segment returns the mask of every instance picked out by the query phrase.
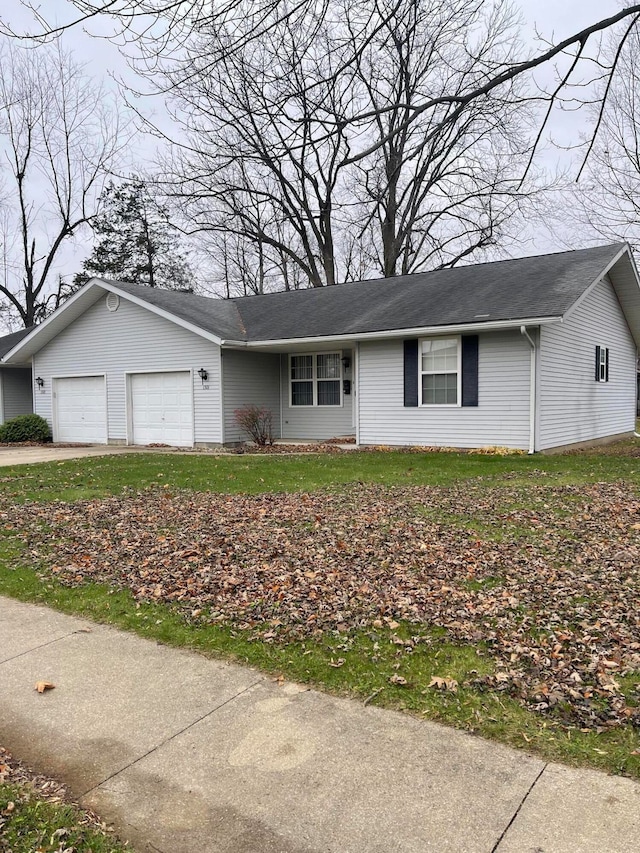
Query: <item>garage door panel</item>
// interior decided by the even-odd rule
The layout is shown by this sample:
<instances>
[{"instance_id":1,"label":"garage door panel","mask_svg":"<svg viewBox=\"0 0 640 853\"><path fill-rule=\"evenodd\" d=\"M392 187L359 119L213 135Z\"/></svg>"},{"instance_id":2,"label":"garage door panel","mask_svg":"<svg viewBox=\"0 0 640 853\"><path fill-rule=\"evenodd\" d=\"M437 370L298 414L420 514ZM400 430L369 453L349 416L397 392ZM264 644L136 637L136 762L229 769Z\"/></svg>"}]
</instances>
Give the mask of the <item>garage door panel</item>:
<instances>
[{"instance_id":1,"label":"garage door panel","mask_svg":"<svg viewBox=\"0 0 640 853\"><path fill-rule=\"evenodd\" d=\"M179 446L193 446L193 419L192 380L191 373L186 371L176 371L163 373L134 374L130 376L132 439L135 444L163 443Z\"/></svg>"},{"instance_id":2,"label":"garage door panel","mask_svg":"<svg viewBox=\"0 0 640 853\"><path fill-rule=\"evenodd\" d=\"M60 441L98 443L107 442L106 401L106 389L104 376L90 376L88 377L67 377L54 379L56 426L55 440Z\"/></svg>"}]
</instances>

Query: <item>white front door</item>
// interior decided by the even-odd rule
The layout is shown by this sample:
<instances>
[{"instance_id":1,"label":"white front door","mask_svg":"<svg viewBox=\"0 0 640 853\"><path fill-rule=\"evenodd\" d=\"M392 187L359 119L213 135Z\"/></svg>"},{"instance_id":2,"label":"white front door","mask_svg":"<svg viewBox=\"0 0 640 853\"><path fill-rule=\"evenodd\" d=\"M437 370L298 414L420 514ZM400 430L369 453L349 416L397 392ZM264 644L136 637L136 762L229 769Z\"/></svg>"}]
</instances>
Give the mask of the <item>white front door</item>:
<instances>
[{"instance_id":1,"label":"white front door","mask_svg":"<svg viewBox=\"0 0 640 853\"><path fill-rule=\"evenodd\" d=\"M104 376L54 378L53 385L55 420L54 425L55 429L54 440L60 442L107 443L106 389Z\"/></svg>"},{"instance_id":2,"label":"white front door","mask_svg":"<svg viewBox=\"0 0 640 853\"><path fill-rule=\"evenodd\" d=\"M175 446L193 446L193 406L191 373L187 371L174 372L130 374L131 425L132 429L131 438L133 444L165 444Z\"/></svg>"}]
</instances>

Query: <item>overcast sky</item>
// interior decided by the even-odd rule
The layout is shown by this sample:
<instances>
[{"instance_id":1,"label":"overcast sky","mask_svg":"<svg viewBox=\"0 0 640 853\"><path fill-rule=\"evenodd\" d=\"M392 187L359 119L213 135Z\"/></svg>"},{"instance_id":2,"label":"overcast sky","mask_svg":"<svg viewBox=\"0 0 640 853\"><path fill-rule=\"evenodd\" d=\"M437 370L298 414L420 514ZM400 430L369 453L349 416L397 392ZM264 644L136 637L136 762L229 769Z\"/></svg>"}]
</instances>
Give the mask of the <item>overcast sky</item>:
<instances>
[{"instance_id":1,"label":"overcast sky","mask_svg":"<svg viewBox=\"0 0 640 853\"><path fill-rule=\"evenodd\" d=\"M619 0L513 0L514 6L521 9L523 20L523 38L534 43L536 31L545 39L556 42L590 24L615 13L625 4ZM86 33L82 27L77 27L63 35L64 44L71 49L79 60L86 63L88 72L97 77L106 78L111 73L131 81L135 78L127 67L116 45L105 39L93 38ZM2 0L0 18L19 30L32 27L32 17L19 0ZM61 24L77 18L77 11L68 0L47 0L38 4L45 10L48 20ZM563 128L570 134L573 128L582 124L582 116L571 115L556 118L554 131L562 132ZM109 33L109 24L92 21L89 29L94 33ZM543 82L551 79L552 69L544 68L537 72L538 79ZM147 102L146 108L159 115L162 109L157 102L152 105ZM150 154L154 144L148 143L146 147ZM144 147L140 153L144 159Z\"/></svg>"},{"instance_id":2,"label":"overcast sky","mask_svg":"<svg viewBox=\"0 0 640 853\"><path fill-rule=\"evenodd\" d=\"M513 0L514 6L521 9L524 22L524 35L533 39L537 28L543 37L556 41L596 21L614 14L625 4L620 0ZM84 34L79 27L65 37L66 44L76 50L81 57L102 72L112 68L120 68L122 63L116 46L107 42L99 42ZM68 0L47 0L39 3L35 0L35 4L46 11L47 18L58 23L65 23L77 17L77 12ZM0 18L18 28L30 25L31 14L25 10L20 0L2 0ZM105 33L109 31L108 26L92 22L90 26L92 32Z\"/></svg>"},{"instance_id":3,"label":"overcast sky","mask_svg":"<svg viewBox=\"0 0 640 853\"><path fill-rule=\"evenodd\" d=\"M617 12L623 4L620 0L514 0L514 5L521 9L523 20L523 38L533 44L536 31L544 38L555 43L567 36L594 22ZM92 38L79 26L63 35L64 45L74 53L75 58L86 64L88 73L95 77L107 80L109 85L115 88L116 84L109 75L135 80L115 44L103 39ZM551 125L551 134L555 142L566 145L576 141L588 128L586 114L569 112L556 114ZM536 225L524 246L515 247L511 254L528 254L565 248L560 239L564 236ZM32 19L19 0L1 0L0 18L18 31L31 28ZM56 271L70 274L78 270L83 260L89 253L91 243L88 235L73 246L67 247L63 260ZM44 0L40 4L50 21L61 24L73 19L78 13L67 0ZM152 164L158 143L150 138L142 138L132 152L131 170L144 167L146 163ZM163 104L154 99L136 103L162 124ZM542 165L552 168L559 156L558 150L547 143L540 155ZM537 73L538 82L547 83L553 80L553 68L544 68ZM94 22L90 26L94 33L109 32L107 25Z\"/></svg>"}]
</instances>

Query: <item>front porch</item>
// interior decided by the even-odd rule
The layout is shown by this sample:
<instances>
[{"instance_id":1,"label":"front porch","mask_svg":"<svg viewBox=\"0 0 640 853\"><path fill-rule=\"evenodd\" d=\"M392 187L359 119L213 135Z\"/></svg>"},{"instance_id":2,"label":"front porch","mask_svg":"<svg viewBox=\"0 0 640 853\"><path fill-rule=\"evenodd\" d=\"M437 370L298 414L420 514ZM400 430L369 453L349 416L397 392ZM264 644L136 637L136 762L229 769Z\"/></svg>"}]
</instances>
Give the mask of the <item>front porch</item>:
<instances>
[{"instance_id":1,"label":"front porch","mask_svg":"<svg viewBox=\"0 0 640 853\"><path fill-rule=\"evenodd\" d=\"M243 407L254 405L268 409L272 416L272 430L274 438L285 443L299 442L304 444L347 437L345 443L354 443L356 431L355 372L352 349L318 351L317 345L314 351L282 352L229 349L222 351L222 371L224 410L224 444L230 444L245 441L248 436L240 431L234 413Z\"/></svg>"}]
</instances>

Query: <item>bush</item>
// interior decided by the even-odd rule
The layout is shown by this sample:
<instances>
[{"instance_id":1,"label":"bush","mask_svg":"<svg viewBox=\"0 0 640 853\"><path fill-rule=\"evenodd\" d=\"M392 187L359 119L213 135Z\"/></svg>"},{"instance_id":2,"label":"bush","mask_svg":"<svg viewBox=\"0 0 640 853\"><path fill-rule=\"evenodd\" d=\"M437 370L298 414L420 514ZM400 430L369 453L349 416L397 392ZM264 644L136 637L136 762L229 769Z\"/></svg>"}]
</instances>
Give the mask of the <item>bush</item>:
<instances>
[{"instance_id":1,"label":"bush","mask_svg":"<svg viewBox=\"0 0 640 853\"><path fill-rule=\"evenodd\" d=\"M258 446L272 445L274 441L272 431L272 413L268 408L255 405L247 405L234 410L234 417L237 424L249 435Z\"/></svg>"},{"instance_id":2,"label":"bush","mask_svg":"<svg viewBox=\"0 0 640 853\"><path fill-rule=\"evenodd\" d=\"M26 442L30 441L39 442L44 442L51 441L51 432L48 424L46 420L40 416L35 414L24 415L18 416L0 425L0 442L12 443L15 442Z\"/></svg>"}]
</instances>

